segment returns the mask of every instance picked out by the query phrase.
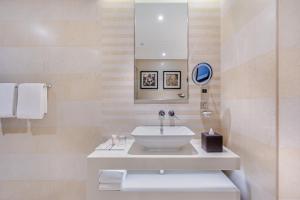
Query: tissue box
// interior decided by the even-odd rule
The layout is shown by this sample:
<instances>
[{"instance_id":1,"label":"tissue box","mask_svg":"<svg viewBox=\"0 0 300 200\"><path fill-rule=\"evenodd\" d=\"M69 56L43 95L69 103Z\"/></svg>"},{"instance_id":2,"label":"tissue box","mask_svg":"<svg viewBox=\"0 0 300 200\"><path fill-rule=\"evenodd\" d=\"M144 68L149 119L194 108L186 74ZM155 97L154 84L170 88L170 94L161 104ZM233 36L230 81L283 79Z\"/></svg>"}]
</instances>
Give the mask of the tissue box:
<instances>
[{"instance_id":1,"label":"tissue box","mask_svg":"<svg viewBox=\"0 0 300 200\"><path fill-rule=\"evenodd\" d=\"M210 152L223 152L223 136L215 132L214 135L209 135L209 133L207 132L205 132L201 134L201 139L202 147L205 151Z\"/></svg>"}]
</instances>

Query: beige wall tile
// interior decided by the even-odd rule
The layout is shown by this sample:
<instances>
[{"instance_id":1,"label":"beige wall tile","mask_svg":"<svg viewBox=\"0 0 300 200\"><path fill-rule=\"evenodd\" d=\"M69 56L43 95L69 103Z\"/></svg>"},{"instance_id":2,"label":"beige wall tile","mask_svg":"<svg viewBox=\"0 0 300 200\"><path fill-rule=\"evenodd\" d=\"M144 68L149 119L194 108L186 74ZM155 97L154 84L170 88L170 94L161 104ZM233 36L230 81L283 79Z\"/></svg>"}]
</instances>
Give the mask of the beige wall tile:
<instances>
[{"instance_id":1,"label":"beige wall tile","mask_svg":"<svg viewBox=\"0 0 300 200\"><path fill-rule=\"evenodd\" d=\"M279 44L280 48L289 47L300 48L300 29L298 23L299 25L300 14L299 12L300 2L296 0L279 0L279 23L280 28L279 35ZM285 51L281 51L281 53L285 53ZM281 50L283 49L278 49Z\"/></svg>"},{"instance_id":2,"label":"beige wall tile","mask_svg":"<svg viewBox=\"0 0 300 200\"><path fill-rule=\"evenodd\" d=\"M28 124L27 120L20 119L16 119L12 118L10 119L1 119L2 132L3 134L18 133L27 133L28 129Z\"/></svg>"},{"instance_id":3,"label":"beige wall tile","mask_svg":"<svg viewBox=\"0 0 300 200\"><path fill-rule=\"evenodd\" d=\"M44 130L41 130L38 135L34 135L30 133L10 134L2 135L0 141L0 150L1 154L17 154L21 152L24 154L56 154L58 155L63 154L67 155L86 154L90 153L99 143L103 141L111 135L110 132L108 133L103 132L103 128L87 127L77 128L79 127L72 127L70 128L60 128L54 132L54 131L50 134L44 134Z\"/></svg>"},{"instance_id":4,"label":"beige wall tile","mask_svg":"<svg viewBox=\"0 0 300 200\"><path fill-rule=\"evenodd\" d=\"M85 199L85 181L0 181L0 195L2 200L41 200L39 199L48 200L54 200L52 199L61 200L69 199L76 200L80 200Z\"/></svg>"},{"instance_id":5,"label":"beige wall tile","mask_svg":"<svg viewBox=\"0 0 300 200\"><path fill-rule=\"evenodd\" d=\"M299 132L300 124L298 123L300 120L300 115L299 117L300 109L300 97L293 97L287 98L281 97L279 106L280 108L279 118L280 122L279 130L280 134L280 147L283 148L299 148L300 138ZM299 157L300 159L300 154Z\"/></svg>"},{"instance_id":6,"label":"beige wall tile","mask_svg":"<svg viewBox=\"0 0 300 200\"><path fill-rule=\"evenodd\" d=\"M253 13L253 17L239 29L234 32L227 38L223 38L226 33L226 27L228 27L227 23L222 21L222 51L227 53L222 54L222 71L226 70L236 66L239 66L245 63L250 62L258 57L274 52L276 45L276 12L273 11L276 10L276 2L272 1L269 6L268 6L255 16ZM230 23L235 21L229 17ZM226 16L221 19L227 19ZM249 0L248 4L251 4ZM240 18L244 18L241 15ZM241 9L241 13L243 13Z\"/></svg>"},{"instance_id":7,"label":"beige wall tile","mask_svg":"<svg viewBox=\"0 0 300 200\"><path fill-rule=\"evenodd\" d=\"M265 55L262 55L248 62L236 67L233 67L223 72L221 76L222 82L221 86L222 88L222 96L227 99L246 98L255 98L274 97L276 90L276 84L275 86L276 78L275 73L276 59L275 52L272 52ZM235 84L238 82L240 84Z\"/></svg>"},{"instance_id":8,"label":"beige wall tile","mask_svg":"<svg viewBox=\"0 0 300 200\"><path fill-rule=\"evenodd\" d=\"M280 82L279 87L280 93L280 97L284 98L287 97L300 97L300 89L299 91L300 80L299 76L300 72L300 59L299 55L300 51L300 48L281 48L280 50L279 65L280 66L279 71L279 78Z\"/></svg>"},{"instance_id":9,"label":"beige wall tile","mask_svg":"<svg viewBox=\"0 0 300 200\"><path fill-rule=\"evenodd\" d=\"M299 170L300 166L299 151L299 144L298 147L294 148L288 148L290 147L284 148L285 147L280 148L279 155L280 160L279 169L280 167L279 181L280 185L279 190L279 196L280 200L283 200L288 199L286 200L294 199L296 200L300 198L299 189L299 177L300 175ZM281 134L285 134L285 132L281 132Z\"/></svg>"},{"instance_id":10,"label":"beige wall tile","mask_svg":"<svg viewBox=\"0 0 300 200\"><path fill-rule=\"evenodd\" d=\"M265 9L269 7L271 7L276 8L273 6L276 6L276 1L266 0L253 0L249 1L229 0L222 0L223 4L222 5L222 18L222 24L224 25L222 29L223 34L222 35L222 41L226 40L243 28L251 21L257 16ZM261 20L265 20L262 17Z\"/></svg>"},{"instance_id":11,"label":"beige wall tile","mask_svg":"<svg viewBox=\"0 0 300 200\"><path fill-rule=\"evenodd\" d=\"M222 130L225 134L226 144L241 156L242 165L242 169L228 174L231 178L241 190L242 200L275 200L277 191L276 184L276 175L277 177L276 165L276 67L276 1L267 0L261 1L248 1L226 0L222 2L221 35L221 108L222 112L221 117Z\"/></svg>"},{"instance_id":12,"label":"beige wall tile","mask_svg":"<svg viewBox=\"0 0 300 200\"><path fill-rule=\"evenodd\" d=\"M45 20L90 20L97 19L100 14L100 0L91 0L87 2L84 0L54 0L50 1L46 0L39 1L33 0L27 0L26 2L22 0L2 0L0 7L0 20L11 20L15 21L22 20L30 21Z\"/></svg>"},{"instance_id":13,"label":"beige wall tile","mask_svg":"<svg viewBox=\"0 0 300 200\"><path fill-rule=\"evenodd\" d=\"M274 134L275 130L275 103L274 99L269 98L267 99L247 99L225 100L222 103L222 108L225 109L221 118L224 128L224 133L228 139L235 141L236 139L230 135L231 131L235 131L240 135L255 140L259 140L260 143L268 145L276 145L276 138ZM265 110L262 113L261 110Z\"/></svg>"},{"instance_id":14,"label":"beige wall tile","mask_svg":"<svg viewBox=\"0 0 300 200\"><path fill-rule=\"evenodd\" d=\"M99 45L101 38L101 33L100 29L101 25L99 21L68 21L58 20L56 21L28 21L0 21L1 36L0 46L63 46L89 46L93 47Z\"/></svg>"},{"instance_id":15,"label":"beige wall tile","mask_svg":"<svg viewBox=\"0 0 300 200\"><path fill-rule=\"evenodd\" d=\"M300 51L300 38L299 36L300 32L299 25L300 16L299 12L300 6L300 2L295 0L280 0L279 3L279 77L279 200L293 200L300 199L300 192L297 186L300 184L299 175L300 160L299 147L300 143L299 130L300 94L299 90L300 70L300 61L299 57Z\"/></svg>"},{"instance_id":16,"label":"beige wall tile","mask_svg":"<svg viewBox=\"0 0 300 200\"><path fill-rule=\"evenodd\" d=\"M43 180L78 180L82 181L85 180L86 174L86 155L84 154L71 155L57 154L27 154L18 153L12 154L0 155L1 162L0 165L1 172L0 173L0 181L8 181L12 180L17 181Z\"/></svg>"}]
</instances>

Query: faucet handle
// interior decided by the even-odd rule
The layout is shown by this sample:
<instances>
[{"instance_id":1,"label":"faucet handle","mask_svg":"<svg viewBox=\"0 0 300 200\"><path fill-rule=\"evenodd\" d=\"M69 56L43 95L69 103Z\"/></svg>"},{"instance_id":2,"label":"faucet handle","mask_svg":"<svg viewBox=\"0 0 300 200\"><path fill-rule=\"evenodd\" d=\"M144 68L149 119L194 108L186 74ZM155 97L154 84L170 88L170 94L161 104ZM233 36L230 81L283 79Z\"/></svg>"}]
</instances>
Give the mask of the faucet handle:
<instances>
[{"instance_id":1,"label":"faucet handle","mask_svg":"<svg viewBox=\"0 0 300 200\"><path fill-rule=\"evenodd\" d=\"M160 110L158 114L160 118L164 118L165 116L165 111L164 110Z\"/></svg>"},{"instance_id":2,"label":"faucet handle","mask_svg":"<svg viewBox=\"0 0 300 200\"><path fill-rule=\"evenodd\" d=\"M168 113L169 117L179 119L175 113L175 111L173 110L169 110Z\"/></svg>"},{"instance_id":3,"label":"faucet handle","mask_svg":"<svg viewBox=\"0 0 300 200\"><path fill-rule=\"evenodd\" d=\"M175 114L174 110L170 110L169 109L168 114L170 117L174 117L175 115Z\"/></svg>"}]
</instances>

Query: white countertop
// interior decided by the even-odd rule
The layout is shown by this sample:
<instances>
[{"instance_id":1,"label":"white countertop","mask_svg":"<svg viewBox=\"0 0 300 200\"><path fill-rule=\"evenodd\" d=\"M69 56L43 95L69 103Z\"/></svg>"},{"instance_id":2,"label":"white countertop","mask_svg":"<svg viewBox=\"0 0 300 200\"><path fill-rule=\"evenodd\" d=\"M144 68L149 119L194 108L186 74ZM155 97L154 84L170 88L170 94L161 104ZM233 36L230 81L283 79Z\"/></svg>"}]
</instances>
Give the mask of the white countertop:
<instances>
[{"instance_id":1,"label":"white countertop","mask_svg":"<svg viewBox=\"0 0 300 200\"><path fill-rule=\"evenodd\" d=\"M88 163L98 167L100 169L129 169L134 170L141 169L145 170L162 169L186 169L193 170L197 169L206 170L234 170L239 169L240 165L240 157L229 149L225 147L223 152L217 153L208 153L201 148L201 140L193 139L191 142L191 148L194 148L194 154L177 154L161 155L157 153L152 154L130 154L131 148L134 144L134 139L127 139L127 141L124 150L96 150L89 155L88 156Z\"/></svg>"}]
</instances>

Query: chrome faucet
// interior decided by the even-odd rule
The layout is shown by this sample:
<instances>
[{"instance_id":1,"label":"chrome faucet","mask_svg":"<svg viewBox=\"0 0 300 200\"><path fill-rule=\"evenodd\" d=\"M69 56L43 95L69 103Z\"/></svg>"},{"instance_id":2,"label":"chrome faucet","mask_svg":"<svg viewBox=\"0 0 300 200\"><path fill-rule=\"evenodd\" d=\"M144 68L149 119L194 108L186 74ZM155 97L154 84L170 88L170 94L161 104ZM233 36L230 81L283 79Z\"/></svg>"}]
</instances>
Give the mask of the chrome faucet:
<instances>
[{"instance_id":1,"label":"chrome faucet","mask_svg":"<svg viewBox=\"0 0 300 200\"><path fill-rule=\"evenodd\" d=\"M158 114L159 115L160 123L160 134L163 134L164 131L163 126L163 121L165 117L165 111L161 110L160 110Z\"/></svg>"}]
</instances>

